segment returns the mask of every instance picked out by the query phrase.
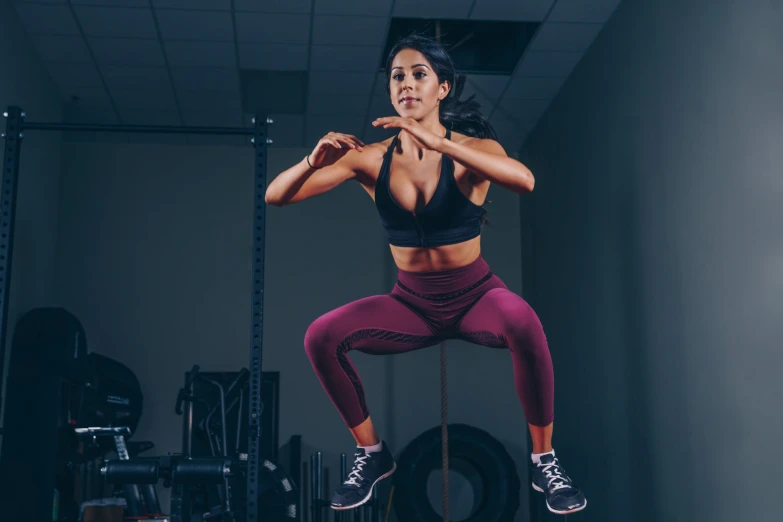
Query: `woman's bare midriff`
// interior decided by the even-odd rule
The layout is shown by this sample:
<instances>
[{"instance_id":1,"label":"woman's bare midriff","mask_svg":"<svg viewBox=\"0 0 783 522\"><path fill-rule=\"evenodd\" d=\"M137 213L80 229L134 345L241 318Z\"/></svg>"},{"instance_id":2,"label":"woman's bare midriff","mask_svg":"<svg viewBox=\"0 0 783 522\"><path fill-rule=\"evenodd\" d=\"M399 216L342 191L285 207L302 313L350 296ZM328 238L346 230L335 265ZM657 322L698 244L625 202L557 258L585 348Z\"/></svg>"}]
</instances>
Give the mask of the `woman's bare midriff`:
<instances>
[{"instance_id":1,"label":"woman's bare midriff","mask_svg":"<svg viewBox=\"0 0 783 522\"><path fill-rule=\"evenodd\" d=\"M457 244L434 247L401 247L390 245L392 255L398 268L403 271L416 272L429 272L449 270L462 267L470 264L480 256L480 236L473 239Z\"/></svg>"},{"instance_id":2,"label":"woman's bare midriff","mask_svg":"<svg viewBox=\"0 0 783 522\"><path fill-rule=\"evenodd\" d=\"M412 272L433 272L454 269L469 265L481 255L480 236L461 243L434 247L402 247L390 245L391 252L396 265L400 270ZM363 165L366 176L360 183L374 201L375 184L383 161L383 157L392 139L388 139L384 142L373 144L364 149L373 152L365 155L367 163ZM455 165L455 178L461 189L467 181L465 169ZM483 204L487 187L478 194L472 194L468 197L477 204ZM461 140L465 137L454 132L454 140ZM425 200L429 200L433 196L429 193ZM403 175L402 171L395 174L395 176ZM434 183L430 190L435 191Z\"/></svg>"}]
</instances>

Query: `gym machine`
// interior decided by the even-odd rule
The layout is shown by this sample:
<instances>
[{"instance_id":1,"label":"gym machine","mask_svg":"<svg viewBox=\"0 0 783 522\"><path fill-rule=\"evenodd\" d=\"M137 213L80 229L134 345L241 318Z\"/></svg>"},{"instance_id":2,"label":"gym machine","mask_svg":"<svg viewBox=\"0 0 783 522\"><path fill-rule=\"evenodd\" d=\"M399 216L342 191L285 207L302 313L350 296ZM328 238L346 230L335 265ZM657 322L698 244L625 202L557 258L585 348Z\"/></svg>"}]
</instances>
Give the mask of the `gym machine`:
<instances>
[{"instance_id":1,"label":"gym machine","mask_svg":"<svg viewBox=\"0 0 783 522\"><path fill-rule=\"evenodd\" d=\"M154 466L149 459L132 459L107 465L104 476L106 480L131 480L130 484L149 484L154 477L172 485L175 489L197 476L202 480L222 482L242 468L246 477L244 485L246 522L266 522L269 518L258 503L259 482L270 464L262 459L259 452L263 437L260 422L262 404L260 394L262 372L264 264L266 208L264 197L266 184L267 146L272 141L267 138L268 125L273 122L264 115L256 114L252 120L252 127L211 127L140 125L78 124L27 121L25 112L19 106L11 106L4 112L5 122L2 173L2 187L0 195L0 304L0 391L4 367L13 255L18 179L22 145L26 133L36 131L145 133L211 135L232 135L249 137L255 151L253 179L254 193L251 294L247 407L247 450L245 460L240 462L211 461L158 458ZM18 513L9 512L10 502L4 502L4 514L14 519L52 519L52 498L50 489L29 494L33 512L26 508ZM130 466L146 464L145 471L132 479L128 475ZM0 435L12 430L24 430L22 426L0 427ZM3 453L15 451L3 436ZM4 491L10 500L14 492ZM20 495L28 494L20 489Z\"/></svg>"}]
</instances>

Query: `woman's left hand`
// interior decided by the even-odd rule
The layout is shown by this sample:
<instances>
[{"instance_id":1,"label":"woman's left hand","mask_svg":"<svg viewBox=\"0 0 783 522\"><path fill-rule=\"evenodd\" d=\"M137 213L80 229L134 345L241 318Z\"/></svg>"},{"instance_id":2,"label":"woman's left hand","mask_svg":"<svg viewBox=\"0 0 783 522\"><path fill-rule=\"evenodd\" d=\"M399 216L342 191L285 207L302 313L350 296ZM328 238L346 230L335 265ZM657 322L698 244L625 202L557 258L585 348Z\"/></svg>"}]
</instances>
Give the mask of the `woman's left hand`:
<instances>
[{"instance_id":1,"label":"woman's left hand","mask_svg":"<svg viewBox=\"0 0 783 522\"><path fill-rule=\"evenodd\" d=\"M425 147L436 151L440 151L441 144L443 143L444 137L437 135L425 128L413 118L405 118L396 116L378 118L371 123L375 127L381 127L385 129L392 128L399 128L405 130L410 134Z\"/></svg>"}]
</instances>

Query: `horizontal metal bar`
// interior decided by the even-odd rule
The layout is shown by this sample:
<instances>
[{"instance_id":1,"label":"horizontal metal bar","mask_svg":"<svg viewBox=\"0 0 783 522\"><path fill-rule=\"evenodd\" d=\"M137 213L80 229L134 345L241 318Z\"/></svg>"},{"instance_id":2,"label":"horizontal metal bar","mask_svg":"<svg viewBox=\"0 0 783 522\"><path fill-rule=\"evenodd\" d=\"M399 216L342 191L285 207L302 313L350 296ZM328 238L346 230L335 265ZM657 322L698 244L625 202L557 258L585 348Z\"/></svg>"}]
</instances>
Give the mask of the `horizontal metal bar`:
<instances>
[{"instance_id":1,"label":"horizontal metal bar","mask_svg":"<svg viewBox=\"0 0 783 522\"><path fill-rule=\"evenodd\" d=\"M98 124L75 124L63 123L29 122L25 121L22 126L24 130L45 130L90 132L88 131L107 132L153 133L174 134L200 134L223 135L238 135L253 136L255 131L253 127L205 127L138 125Z\"/></svg>"}]
</instances>

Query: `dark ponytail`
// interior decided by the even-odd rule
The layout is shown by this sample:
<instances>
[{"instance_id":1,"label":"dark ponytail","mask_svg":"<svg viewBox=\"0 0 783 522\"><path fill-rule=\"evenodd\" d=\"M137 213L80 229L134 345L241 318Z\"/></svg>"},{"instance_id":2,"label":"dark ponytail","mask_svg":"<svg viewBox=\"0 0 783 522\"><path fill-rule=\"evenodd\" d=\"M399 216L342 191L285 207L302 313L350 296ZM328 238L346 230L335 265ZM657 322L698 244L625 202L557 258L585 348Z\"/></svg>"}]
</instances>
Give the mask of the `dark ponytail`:
<instances>
[{"instance_id":1,"label":"dark ponytail","mask_svg":"<svg viewBox=\"0 0 783 522\"><path fill-rule=\"evenodd\" d=\"M490 121L480 112L480 104L473 99L475 94L466 100L460 100L466 77L462 75L457 76L454 65L447 51L433 39L421 35L413 34L399 39L392 48L387 58L386 67L386 90L390 92L391 65L395 56L404 49L413 49L425 56L430 63L440 82L448 81L451 86L450 94L441 101L439 112L440 121L446 127L454 131L470 136L480 138L487 138L497 140L497 135Z\"/></svg>"},{"instance_id":2,"label":"dark ponytail","mask_svg":"<svg viewBox=\"0 0 783 522\"><path fill-rule=\"evenodd\" d=\"M442 124L452 130L467 135L480 138L488 138L497 140L497 135L490 121L482 114L479 103L474 100L475 94L465 100L460 100L466 77L462 75L458 75L454 86L449 94L441 103L439 115Z\"/></svg>"}]
</instances>

